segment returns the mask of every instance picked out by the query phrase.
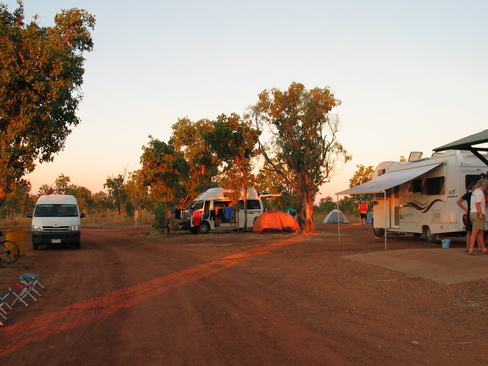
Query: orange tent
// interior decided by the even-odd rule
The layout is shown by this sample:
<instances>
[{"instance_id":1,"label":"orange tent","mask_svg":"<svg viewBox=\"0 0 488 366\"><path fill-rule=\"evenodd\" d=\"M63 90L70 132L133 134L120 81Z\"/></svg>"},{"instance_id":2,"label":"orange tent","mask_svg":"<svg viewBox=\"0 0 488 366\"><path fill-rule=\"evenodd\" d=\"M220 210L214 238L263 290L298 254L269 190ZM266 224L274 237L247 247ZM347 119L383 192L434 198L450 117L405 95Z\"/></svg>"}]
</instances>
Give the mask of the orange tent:
<instances>
[{"instance_id":1,"label":"orange tent","mask_svg":"<svg viewBox=\"0 0 488 366\"><path fill-rule=\"evenodd\" d=\"M282 211L273 210L265 212L257 217L254 223L253 228L253 233L280 233L287 232L287 233L299 231L300 229L299 222L290 215Z\"/></svg>"}]
</instances>

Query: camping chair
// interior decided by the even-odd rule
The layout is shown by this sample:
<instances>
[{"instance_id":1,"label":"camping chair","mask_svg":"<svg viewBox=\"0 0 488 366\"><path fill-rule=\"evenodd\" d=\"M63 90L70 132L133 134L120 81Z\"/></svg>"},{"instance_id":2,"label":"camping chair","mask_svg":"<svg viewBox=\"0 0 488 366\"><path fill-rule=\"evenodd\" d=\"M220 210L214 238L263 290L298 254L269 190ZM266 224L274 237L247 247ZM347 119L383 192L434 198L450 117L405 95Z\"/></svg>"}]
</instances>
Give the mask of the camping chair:
<instances>
[{"instance_id":1,"label":"camping chair","mask_svg":"<svg viewBox=\"0 0 488 366\"><path fill-rule=\"evenodd\" d=\"M12 293L16 298L10 305L10 307L14 307L12 306L18 301L19 301L25 304L24 305L28 306L24 299L28 296L32 297L37 303L37 300L31 293L33 286L33 284L16 284L11 286L10 286L9 290L13 292ZM17 293L13 290L21 290L19 291L21 292Z\"/></svg>"},{"instance_id":2,"label":"camping chair","mask_svg":"<svg viewBox=\"0 0 488 366\"><path fill-rule=\"evenodd\" d=\"M0 292L0 316L2 316L6 321L7 319L7 315L8 315L6 311L3 307L4 305L10 309L11 310L12 309L10 305L7 302L8 296L10 295L11 291L6 291L8 292ZM4 325L1 321L0 324L0 325Z\"/></svg>"},{"instance_id":3,"label":"camping chair","mask_svg":"<svg viewBox=\"0 0 488 366\"><path fill-rule=\"evenodd\" d=\"M23 284L27 285L32 284L32 291L33 291L39 296L43 296L35 289L36 285L38 285L42 288L44 288L44 286L39 282L39 278L41 274L29 274L28 273L20 275L20 280Z\"/></svg>"}]
</instances>

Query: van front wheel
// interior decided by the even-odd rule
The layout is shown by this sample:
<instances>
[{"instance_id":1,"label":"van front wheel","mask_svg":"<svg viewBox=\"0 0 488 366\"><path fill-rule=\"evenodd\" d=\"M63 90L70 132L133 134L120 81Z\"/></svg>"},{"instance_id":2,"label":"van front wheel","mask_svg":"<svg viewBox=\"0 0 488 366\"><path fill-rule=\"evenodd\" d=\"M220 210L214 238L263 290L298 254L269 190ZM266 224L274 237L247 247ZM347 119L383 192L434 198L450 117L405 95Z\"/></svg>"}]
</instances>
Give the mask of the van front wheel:
<instances>
[{"instance_id":1,"label":"van front wheel","mask_svg":"<svg viewBox=\"0 0 488 366\"><path fill-rule=\"evenodd\" d=\"M210 226L208 222L204 221L203 220L197 230L199 234L205 234L209 232L210 230Z\"/></svg>"}]
</instances>

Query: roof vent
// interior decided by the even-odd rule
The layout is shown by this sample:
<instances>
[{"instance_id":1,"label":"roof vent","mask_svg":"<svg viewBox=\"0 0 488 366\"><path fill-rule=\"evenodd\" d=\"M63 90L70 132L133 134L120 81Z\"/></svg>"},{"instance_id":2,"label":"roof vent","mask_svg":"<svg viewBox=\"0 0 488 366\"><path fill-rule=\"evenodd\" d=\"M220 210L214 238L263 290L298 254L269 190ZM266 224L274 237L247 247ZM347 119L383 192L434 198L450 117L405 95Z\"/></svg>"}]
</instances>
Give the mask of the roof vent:
<instances>
[{"instance_id":1,"label":"roof vent","mask_svg":"<svg viewBox=\"0 0 488 366\"><path fill-rule=\"evenodd\" d=\"M420 160L422 158L423 154L423 152L414 151L410 153L408 160L408 162L411 162L416 160Z\"/></svg>"}]
</instances>

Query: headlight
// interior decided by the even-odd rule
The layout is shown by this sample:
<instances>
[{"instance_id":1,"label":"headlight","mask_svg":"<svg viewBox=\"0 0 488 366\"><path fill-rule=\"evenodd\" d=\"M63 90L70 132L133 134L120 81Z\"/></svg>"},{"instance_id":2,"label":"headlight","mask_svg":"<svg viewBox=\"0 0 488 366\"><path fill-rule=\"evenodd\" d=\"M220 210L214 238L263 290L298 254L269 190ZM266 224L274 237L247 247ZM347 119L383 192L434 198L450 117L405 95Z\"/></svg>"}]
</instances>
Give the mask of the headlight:
<instances>
[{"instance_id":1,"label":"headlight","mask_svg":"<svg viewBox=\"0 0 488 366\"><path fill-rule=\"evenodd\" d=\"M43 231L43 230L42 226L37 225L33 225L35 226L32 226L32 231Z\"/></svg>"},{"instance_id":2,"label":"headlight","mask_svg":"<svg viewBox=\"0 0 488 366\"><path fill-rule=\"evenodd\" d=\"M73 225L75 226L71 226L70 230L73 231L79 231L79 225Z\"/></svg>"}]
</instances>

